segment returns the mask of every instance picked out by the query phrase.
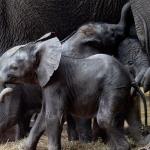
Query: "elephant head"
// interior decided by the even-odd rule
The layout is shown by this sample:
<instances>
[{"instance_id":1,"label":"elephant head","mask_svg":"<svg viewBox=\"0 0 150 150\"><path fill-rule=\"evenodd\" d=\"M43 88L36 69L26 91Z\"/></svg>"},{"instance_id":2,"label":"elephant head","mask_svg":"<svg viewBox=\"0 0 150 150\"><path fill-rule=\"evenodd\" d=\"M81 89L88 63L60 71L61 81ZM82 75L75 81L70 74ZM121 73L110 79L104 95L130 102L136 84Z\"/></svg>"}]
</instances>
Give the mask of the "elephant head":
<instances>
[{"instance_id":1,"label":"elephant head","mask_svg":"<svg viewBox=\"0 0 150 150\"><path fill-rule=\"evenodd\" d=\"M61 48L61 44L57 38L53 38L49 39L49 34L47 34L35 42L31 42L25 45L18 46L14 48L9 50L5 53L2 56L0 60L0 73L0 79L2 83L22 83L27 82L34 83L38 81L41 86L43 87L49 82L50 78L54 72L58 68L61 56L62 49ZM9 89L5 90L3 95L2 96L7 93L11 92L11 90Z\"/></svg>"}]
</instances>

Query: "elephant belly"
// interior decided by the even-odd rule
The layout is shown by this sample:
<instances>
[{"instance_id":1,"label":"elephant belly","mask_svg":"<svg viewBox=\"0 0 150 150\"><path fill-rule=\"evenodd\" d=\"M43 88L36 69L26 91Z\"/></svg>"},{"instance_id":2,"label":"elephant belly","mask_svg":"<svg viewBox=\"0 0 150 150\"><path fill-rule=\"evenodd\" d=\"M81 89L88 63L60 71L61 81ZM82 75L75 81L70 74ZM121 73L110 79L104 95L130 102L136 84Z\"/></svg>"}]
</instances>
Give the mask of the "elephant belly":
<instances>
[{"instance_id":1,"label":"elephant belly","mask_svg":"<svg viewBox=\"0 0 150 150\"><path fill-rule=\"evenodd\" d=\"M95 116L95 115L97 111L98 105L98 100L96 99L89 98L85 99L78 99L73 102L70 106L69 108L69 112L76 116L81 117L91 118L91 117Z\"/></svg>"},{"instance_id":2,"label":"elephant belly","mask_svg":"<svg viewBox=\"0 0 150 150\"><path fill-rule=\"evenodd\" d=\"M83 88L81 87L82 83L80 83L80 87L77 88L73 91L70 93L72 94L70 99L69 100L69 111L74 114L78 116L87 117L92 117L96 113L98 106L100 98L99 98L101 93L96 86L92 85L90 86L86 86L86 83L85 86Z\"/></svg>"}]
</instances>

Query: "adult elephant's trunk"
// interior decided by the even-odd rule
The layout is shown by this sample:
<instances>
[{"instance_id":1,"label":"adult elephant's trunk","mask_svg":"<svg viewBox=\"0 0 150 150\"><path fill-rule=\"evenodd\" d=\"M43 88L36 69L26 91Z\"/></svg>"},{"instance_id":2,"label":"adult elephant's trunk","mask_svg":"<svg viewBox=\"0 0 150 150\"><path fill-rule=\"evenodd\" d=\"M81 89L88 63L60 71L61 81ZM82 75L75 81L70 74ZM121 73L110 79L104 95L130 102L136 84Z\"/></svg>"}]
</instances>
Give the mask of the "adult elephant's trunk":
<instances>
[{"instance_id":1,"label":"adult elephant's trunk","mask_svg":"<svg viewBox=\"0 0 150 150\"><path fill-rule=\"evenodd\" d=\"M149 68L144 75L143 82L143 84L144 92L148 92L150 89L150 68Z\"/></svg>"},{"instance_id":2,"label":"adult elephant's trunk","mask_svg":"<svg viewBox=\"0 0 150 150\"><path fill-rule=\"evenodd\" d=\"M150 0L130 0L132 10L135 22L137 33L138 37L141 42L142 46L147 53L149 57L150 60Z\"/></svg>"},{"instance_id":3,"label":"adult elephant's trunk","mask_svg":"<svg viewBox=\"0 0 150 150\"><path fill-rule=\"evenodd\" d=\"M12 94L13 89L8 87L8 88L3 89L0 94L0 102L3 102L5 96L10 94L11 92Z\"/></svg>"}]
</instances>

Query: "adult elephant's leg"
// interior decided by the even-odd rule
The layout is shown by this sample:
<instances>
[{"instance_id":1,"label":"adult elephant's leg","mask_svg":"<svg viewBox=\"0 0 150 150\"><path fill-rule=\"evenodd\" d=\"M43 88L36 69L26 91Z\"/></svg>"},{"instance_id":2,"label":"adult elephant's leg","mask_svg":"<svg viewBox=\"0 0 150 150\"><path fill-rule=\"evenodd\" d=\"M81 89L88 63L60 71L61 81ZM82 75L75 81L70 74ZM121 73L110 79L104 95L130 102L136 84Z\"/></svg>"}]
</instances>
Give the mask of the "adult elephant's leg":
<instances>
[{"instance_id":1,"label":"adult elephant's leg","mask_svg":"<svg viewBox=\"0 0 150 150\"><path fill-rule=\"evenodd\" d=\"M79 136L79 140L82 142L88 143L86 142L91 142L92 138L92 135L91 122L92 124L91 119L79 118L75 117L76 121L76 128Z\"/></svg>"},{"instance_id":2,"label":"adult elephant's leg","mask_svg":"<svg viewBox=\"0 0 150 150\"><path fill-rule=\"evenodd\" d=\"M130 0L132 8L132 10L134 17L137 33L138 37L140 40L143 48L147 53L149 56L150 59L150 1L148 0Z\"/></svg>"},{"instance_id":3,"label":"adult elephant's leg","mask_svg":"<svg viewBox=\"0 0 150 150\"><path fill-rule=\"evenodd\" d=\"M74 141L79 140L78 134L76 128L76 123L75 119L71 114L67 114L67 126L68 140L70 141Z\"/></svg>"},{"instance_id":4,"label":"adult elephant's leg","mask_svg":"<svg viewBox=\"0 0 150 150\"><path fill-rule=\"evenodd\" d=\"M131 99L130 102L130 106L127 108L131 108L128 111L127 117L127 121L129 125L128 130L129 135L139 144L141 145L145 145L149 143L150 141L150 134L146 133L148 134L143 134L143 129L142 131L143 126L140 119L139 120L139 115L138 115L139 113L137 112L138 110L137 102L135 102L139 99Z\"/></svg>"},{"instance_id":5,"label":"adult elephant's leg","mask_svg":"<svg viewBox=\"0 0 150 150\"><path fill-rule=\"evenodd\" d=\"M25 146L25 150L36 150L37 144L40 138L44 132L46 127L45 124L45 104L43 103L41 111L38 116L34 125L31 130L26 142Z\"/></svg>"},{"instance_id":6,"label":"adult elephant's leg","mask_svg":"<svg viewBox=\"0 0 150 150\"><path fill-rule=\"evenodd\" d=\"M123 102L122 98L128 97L127 96L124 92L124 89L122 92L121 88L119 91L115 90L109 90L108 88L108 91L104 91L104 92L101 96L98 110L97 117L97 121L100 127L106 130L107 136L107 142L109 145L111 150L129 150L130 148L130 146L123 133L123 124L121 127L120 125L124 120L125 107L126 105L124 100ZM120 120L118 126L118 119Z\"/></svg>"}]
</instances>

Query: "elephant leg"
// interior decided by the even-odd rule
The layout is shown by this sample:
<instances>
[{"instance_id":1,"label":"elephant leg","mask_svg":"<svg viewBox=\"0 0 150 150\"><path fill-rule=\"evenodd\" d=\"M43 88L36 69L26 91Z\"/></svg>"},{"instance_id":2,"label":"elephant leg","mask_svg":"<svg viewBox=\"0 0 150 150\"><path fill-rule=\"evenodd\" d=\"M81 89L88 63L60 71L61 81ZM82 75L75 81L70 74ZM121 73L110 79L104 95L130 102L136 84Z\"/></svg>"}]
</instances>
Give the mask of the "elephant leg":
<instances>
[{"instance_id":1,"label":"elephant leg","mask_svg":"<svg viewBox=\"0 0 150 150\"><path fill-rule=\"evenodd\" d=\"M98 125L106 131L107 135L107 142L111 150L129 150L130 148L130 146L123 133L123 126L121 127L119 122L119 127L118 124L118 119L123 122L125 116L120 118L120 117L117 116L123 116L123 112L125 112L125 102L124 104L122 100L122 96L124 97L128 96L123 94L124 91L124 89L122 93L120 89L119 93L118 90L112 90L112 91L108 89L109 93L106 91L105 90L100 99L100 101L97 116L97 121Z\"/></svg>"},{"instance_id":2,"label":"elephant leg","mask_svg":"<svg viewBox=\"0 0 150 150\"><path fill-rule=\"evenodd\" d=\"M31 130L27 139L25 146L25 150L36 150L37 145L40 138L44 132L46 127L45 124L45 106L43 103L41 111L38 116L34 124L34 125Z\"/></svg>"},{"instance_id":3,"label":"elephant leg","mask_svg":"<svg viewBox=\"0 0 150 150\"><path fill-rule=\"evenodd\" d=\"M143 125L142 125L139 113L139 106L137 102L135 102L140 100L134 99L131 101L130 102L130 110L128 112L127 119L128 125L129 123L128 131L129 135L139 144L141 145L145 145L149 143L150 141L150 134L146 133L148 134L143 134Z\"/></svg>"},{"instance_id":4,"label":"elephant leg","mask_svg":"<svg viewBox=\"0 0 150 150\"><path fill-rule=\"evenodd\" d=\"M45 102L45 107L46 109L45 113L46 125L46 130L48 137L48 150L60 150L61 148L61 137L62 127L62 123L64 116L64 101L63 97L64 92L60 92L58 93L57 91L61 91L62 90L60 86L60 85L55 84L48 87L44 88L43 93L43 98ZM60 93L61 93L63 94L61 95Z\"/></svg>"},{"instance_id":5,"label":"elephant leg","mask_svg":"<svg viewBox=\"0 0 150 150\"><path fill-rule=\"evenodd\" d=\"M17 128L16 133L16 140L18 140L22 139L27 136L30 131L30 119L31 121L32 114L27 114L20 117L22 118L19 119Z\"/></svg>"},{"instance_id":6,"label":"elephant leg","mask_svg":"<svg viewBox=\"0 0 150 150\"><path fill-rule=\"evenodd\" d=\"M91 142L92 138L92 135L91 122L92 124L91 119L79 118L75 117L76 123L76 127L79 137L79 141L84 142L84 143Z\"/></svg>"},{"instance_id":7,"label":"elephant leg","mask_svg":"<svg viewBox=\"0 0 150 150\"><path fill-rule=\"evenodd\" d=\"M93 125L92 133L92 137L93 139L91 140L96 141L100 138L103 138L101 139L105 142L107 138L107 135L105 130L101 128L100 127L97 122L96 118L94 118Z\"/></svg>"},{"instance_id":8,"label":"elephant leg","mask_svg":"<svg viewBox=\"0 0 150 150\"><path fill-rule=\"evenodd\" d=\"M74 141L79 140L78 134L76 128L76 123L75 119L71 114L67 114L67 126L68 140L70 141Z\"/></svg>"}]
</instances>

